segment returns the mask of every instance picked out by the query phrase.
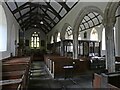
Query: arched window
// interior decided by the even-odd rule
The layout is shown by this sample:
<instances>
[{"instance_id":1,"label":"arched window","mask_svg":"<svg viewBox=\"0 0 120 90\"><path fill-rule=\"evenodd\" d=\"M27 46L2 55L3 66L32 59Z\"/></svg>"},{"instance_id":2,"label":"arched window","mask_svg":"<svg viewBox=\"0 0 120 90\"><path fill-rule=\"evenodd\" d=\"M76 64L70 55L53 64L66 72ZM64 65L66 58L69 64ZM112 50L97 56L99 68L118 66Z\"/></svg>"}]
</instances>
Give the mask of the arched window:
<instances>
[{"instance_id":1,"label":"arched window","mask_svg":"<svg viewBox=\"0 0 120 90\"><path fill-rule=\"evenodd\" d=\"M1 12L0 16L1 20L0 18L0 51L6 51L7 49L7 22L5 13L3 8L1 4L0 7L0 14Z\"/></svg>"},{"instance_id":2,"label":"arched window","mask_svg":"<svg viewBox=\"0 0 120 90\"><path fill-rule=\"evenodd\" d=\"M51 40L51 44L54 43L54 39L52 35Z\"/></svg>"},{"instance_id":3,"label":"arched window","mask_svg":"<svg viewBox=\"0 0 120 90\"><path fill-rule=\"evenodd\" d=\"M61 41L60 36L60 32L58 32L57 38L57 42Z\"/></svg>"},{"instance_id":4,"label":"arched window","mask_svg":"<svg viewBox=\"0 0 120 90\"><path fill-rule=\"evenodd\" d=\"M78 39L79 40L81 40L81 36L79 32Z\"/></svg>"},{"instance_id":5,"label":"arched window","mask_svg":"<svg viewBox=\"0 0 120 90\"><path fill-rule=\"evenodd\" d=\"M105 27L102 32L102 50L106 50L105 37Z\"/></svg>"},{"instance_id":6,"label":"arched window","mask_svg":"<svg viewBox=\"0 0 120 90\"><path fill-rule=\"evenodd\" d=\"M71 26L68 26L65 33L65 39L73 39L72 29Z\"/></svg>"},{"instance_id":7,"label":"arched window","mask_svg":"<svg viewBox=\"0 0 120 90\"><path fill-rule=\"evenodd\" d=\"M39 33L38 32L34 32L31 37L31 48L34 48L39 49L40 47L40 40Z\"/></svg>"},{"instance_id":8,"label":"arched window","mask_svg":"<svg viewBox=\"0 0 120 90\"><path fill-rule=\"evenodd\" d=\"M94 28L93 28L90 35L90 40L94 41L98 41L98 33L96 29Z\"/></svg>"}]
</instances>

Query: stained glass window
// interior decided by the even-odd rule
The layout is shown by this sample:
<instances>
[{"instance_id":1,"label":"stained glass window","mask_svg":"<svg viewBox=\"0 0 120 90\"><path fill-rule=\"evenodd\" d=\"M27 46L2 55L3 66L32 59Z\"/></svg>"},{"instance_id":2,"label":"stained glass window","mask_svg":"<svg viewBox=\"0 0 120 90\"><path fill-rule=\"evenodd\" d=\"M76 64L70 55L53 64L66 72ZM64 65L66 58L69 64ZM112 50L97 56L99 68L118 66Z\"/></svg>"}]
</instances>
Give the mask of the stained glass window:
<instances>
[{"instance_id":1,"label":"stained glass window","mask_svg":"<svg viewBox=\"0 0 120 90\"><path fill-rule=\"evenodd\" d=\"M40 48L40 38L38 32L34 32L32 35L31 40L31 48L36 48L36 49Z\"/></svg>"}]
</instances>

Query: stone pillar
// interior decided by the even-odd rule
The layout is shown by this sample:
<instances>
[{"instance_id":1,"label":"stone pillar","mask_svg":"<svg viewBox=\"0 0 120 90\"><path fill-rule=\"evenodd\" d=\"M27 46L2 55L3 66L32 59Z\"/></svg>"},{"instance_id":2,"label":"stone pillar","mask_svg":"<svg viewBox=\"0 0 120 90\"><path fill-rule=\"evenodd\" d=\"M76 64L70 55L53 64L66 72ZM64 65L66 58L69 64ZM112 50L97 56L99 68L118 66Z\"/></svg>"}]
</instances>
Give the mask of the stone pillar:
<instances>
[{"instance_id":1,"label":"stone pillar","mask_svg":"<svg viewBox=\"0 0 120 90\"><path fill-rule=\"evenodd\" d=\"M73 59L78 59L78 35L75 31L73 34Z\"/></svg>"},{"instance_id":2,"label":"stone pillar","mask_svg":"<svg viewBox=\"0 0 120 90\"><path fill-rule=\"evenodd\" d=\"M116 26L117 24L116 33L116 40L117 38L116 44L117 56L119 56L120 58L120 46L119 48L120 44L120 24L119 26L120 22L120 18L117 18L117 21ZM118 14L120 14L120 8L118 8Z\"/></svg>"},{"instance_id":3,"label":"stone pillar","mask_svg":"<svg viewBox=\"0 0 120 90\"><path fill-rule=\"evenodd\" d=\"M114 33L113 26L114 28L113 24L108 24L110 25L106 25L105 27L105 31L106 45L106 69L108 69L108 72L115 72L115 51L114 38Z\"/></svg>"},{"instance_id":4,"label":"stone pillar","mask_svg":"<svg viewBox=\"0 0 120 90\"><path fill-rule=\"evenodd\" d=\"M64 56L64 49L63 40L61 38L60 47L61 45L60 56Z\"/></svg>"}]
</instances>

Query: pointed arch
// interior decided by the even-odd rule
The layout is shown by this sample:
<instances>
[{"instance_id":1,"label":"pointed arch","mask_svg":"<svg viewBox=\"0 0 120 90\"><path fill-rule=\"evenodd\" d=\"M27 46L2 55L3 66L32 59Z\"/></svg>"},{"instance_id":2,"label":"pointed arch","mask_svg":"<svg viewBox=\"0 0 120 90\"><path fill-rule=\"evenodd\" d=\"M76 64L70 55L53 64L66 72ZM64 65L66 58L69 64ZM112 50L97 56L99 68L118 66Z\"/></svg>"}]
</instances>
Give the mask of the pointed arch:
<instances>
[{"instance_id":1,"label":"pointed arch","mask_svg":"<svg viewBox=\"0 0 120 90\"><path fill-rule=\"evenodd\" d=\"M61 32L59 33L61 33L60 37L63 41L65 38L66 29L69 28L67 27L71 25L69 23L65 23L62 28Z\"/></svg>"},{"instance_id":2,"label":"pointed arch","mask_svg":"<svg viewBox=\"0 0 120 90\"><path fill-rule=\"evenodd\" d=\"M73 39L72 27L70 26L68 26L65 31L65 39Z\"/></svg>"}]
</instances>

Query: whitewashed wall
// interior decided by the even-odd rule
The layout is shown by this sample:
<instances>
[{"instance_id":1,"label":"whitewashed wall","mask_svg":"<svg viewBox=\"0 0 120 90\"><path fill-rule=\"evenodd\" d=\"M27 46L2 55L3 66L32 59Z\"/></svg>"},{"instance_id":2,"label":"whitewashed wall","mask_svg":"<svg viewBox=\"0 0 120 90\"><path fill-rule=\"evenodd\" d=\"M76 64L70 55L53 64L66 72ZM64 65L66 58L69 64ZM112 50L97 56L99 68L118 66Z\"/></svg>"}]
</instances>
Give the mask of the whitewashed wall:
<instances>
[{"instance_id":1,"label":"whitewashed wall","mask_svg":"<svg viewBox=\"0 0 120 90\"><path fill-rule=\"evenodd\" d=\"M20 27L16 20L13 16L9 9L8 8L3 1L2 5L4 9L7 19L7 51L0 52L1 54L1 59L7 58L10 57L10 53L14 53L12 54L15 55L15 44L14 46L15 41L13 40L17 40L17 44L19 41L19 37L18 36Z\"/></svg>"},{"instance_id":2,"label":"whitewashed wall","mask_svg":"<svg viewBox=\"0 0 120 90\"><path fill-rule=\"evenodd\" d=\"M69 23L72 28L73 28L75 21L75 20L82 8L86 7L87 6L95 6L99 8L104 12L105 8L106 8L107 2L79 2L65 17L56 25L48 35L49 39L51 36L52 35L53 35L55 31L56 33L56 30L61 31L63 26L64 26L65 23ZM102 33L103 27L102 26L100 27L95 27L98 32L99 35L98 36L99 40L102 40ZM90 33L92 29L88 29L90 30L87 30L87 38L85 38L89 40L90 38ZM84 38L83 33L85 32L81 32L81 39L84 39L83 36ZM105 51L101 51L101 52L104 56L105 52Z\"/></svg>"}]
</instances>

